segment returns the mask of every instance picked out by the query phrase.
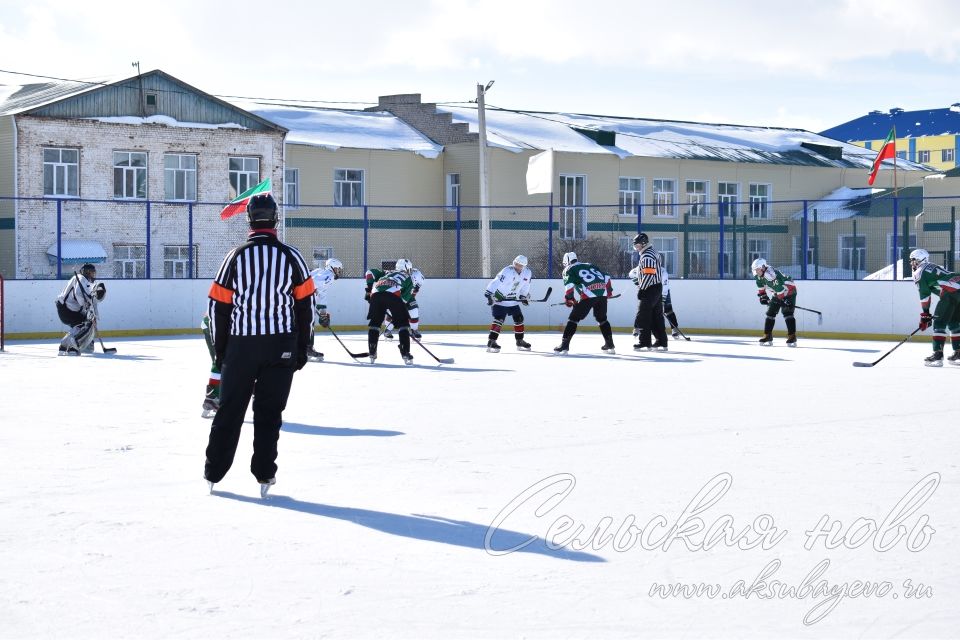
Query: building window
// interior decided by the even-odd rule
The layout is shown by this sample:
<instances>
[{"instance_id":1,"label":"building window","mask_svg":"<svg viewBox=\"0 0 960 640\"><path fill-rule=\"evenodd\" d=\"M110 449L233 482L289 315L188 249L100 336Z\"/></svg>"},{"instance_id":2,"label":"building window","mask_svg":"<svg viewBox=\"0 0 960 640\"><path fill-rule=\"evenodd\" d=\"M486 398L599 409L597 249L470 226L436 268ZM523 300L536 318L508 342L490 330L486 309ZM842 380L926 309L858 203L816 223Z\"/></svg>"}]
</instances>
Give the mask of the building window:
<instances>
[{"instance_id":1,"label":"building window","mask_svg":"<svg viewBox=\"0 0 960 640\"><path fill-rule=\"evenodd\" d=\"M855 236L840 236L840 265L842 269L854 271L865 271L866 265L866 236L860 235Z\"/></svg>"},{"instance_id":2,"label":"building window","mask_svg":"<svg viewBox=\"0 0 960 640\"><path fill-rule=\"evenodd\" d=\"M769 239L748 239L747 244L747 262L752 264L753 261L758 258L763 258L769 262L771 242Z\"/></svg>"},{"instance_id":3,"label":"building window","mask_svg":"<svg viewBox=\"0 0 960 640\"><path fill-rule=\"evenodd\" d=\"M676 213L674 205L675 199L675 181L663 179L655 179L653 182L653 194L654 216L662 216L675 217Z\"/></svg>"},{"instance_id":4,"label":"building window","mask_svg":"<svg viewBox=\"0 0 960 640\"><path fill-rule=\"evenodd\" d=\"M705 181L694 181L688 180L686 183L686 195L688 207L688 212L691 217L704 217L708 214L706 204L708 195L707 184Z\"/></svg>"},{"instance_id":5,"label":"building window","mask_svg":"<svg viewBox=\"0 0 960 640\"><path fill-rule=\"evenodd\" d=\"M896 154L897 159L902 160L906 160L907 158L907 152L905 151L898 151Z\"/></svg>"},{"instance_id":6,"label":"building window","mask_svg":"<svg viewBox=\"0 0 960 640\"><path fill-rule=\"evenodd\" d=\"M300 203L299 184L299 169L284 169L284 206L291 209L299 207Z\"/></svg>"},{"instance_id":7,"label":"building window","mask_svg":"<svg viewBox=\"0 0 960 640\"><path fill-rule=\"evenodd\" d=\"M756 219L766 219L770 217L771 186L768 184L749 184L749 197L750 217Z\"/></svg>"},{"instance_id":8,"label":"building window","mask_svg":"<svg viewBox=\"0 0 960 640\"><path fill-rule=\"evenodd\" d=\"M916 234L911 233L906 247L904 252L904 238L902 234L897 234L897 247L894 249L893 240L893 234L887 233L886 240L887 254L893 263L908 256L910 251L917 248L917 238Z\"/></svg>"},{"instance_id":9,"label":"building window","mask_svg":"<svg viewBox=\"0 0 960 640\"><path fill-rule=\"evenodd\" d=\"M811 266L816 264L816 258L818 239L819 238L808 234L806 251L804 252L801 245L802 238L796 236L792 239L793 249L794 263L800 265L804 264L804 253L806 253L806 264Z\"/></svg>"},{"instance_id":10,"label":"building window","mask_svg":"<svg viewBox=\"0 0 960 640\"><path fill-rule=\"evenodd\" d=\"M197 201L197 156L192 154L164 154L164 198L168 201Z\"/></svg>"},{"instance_id":11,"label":"building window","mask_svg":"<svg viewBox=\"0 0 960 640\"><path fill-rule=\"evenodd\" d=\"M43 148L43 195L55 196L79 197L79 149L59 148Z\"/></svg>"},{"instance_id":12,"label":"building window","mask_svg":"<svg viewBox=\"0 0 960 640\"><path fill-rule=\"evenodd\" d=\"M662 263L668 274L672 275L676 273L676 266L678 239L675 237L655 237L650 239L655 248L661 255L663 259Z\"/></svg>"},{"instance_id":13,"label":"building window","mask_svg":"<svg viewBox=\"0 0 960 640\"><path fill-rule=\"evenodd\" d=\"M619 215L638 215L638 206L643 204L643 190L644 182L643 178L625 177L619 177Z\"/></svg>"},{"instance_id":14,"label":"building window","mask_svg":"<svg viewBox=\"0 0 960 640\"><path fill-rule=\"evenodd\" d=\"M234 198L260 183L260 162L259 158L251 157L228 157L228 167L230 186L230 199Z\"/></svg>"},{"instance_id":15,"label":"building window","mask_svg":"<svg viewBox=\"0 0 960 640\"><path fill-rule=\"evenodd\" d=\"M355 169L336 169L334 175L334 206L353 206L355 207L363 205L363 191L364 171Z\"/></svg>"},{"instance_id":16,"label":"building window","mask_svg":"<svg viewBox=\"0 0 960 640\"><path fill-rule=\"evenodd\" d=\"M190 249L189 245L168 245L164 247L164 277L169 279L197 277L198 273L198 245L194 245L192 258L193 266L193 272L192 277L190 271Z\"/></svg>"},{"instance_id":17,"label":"building window","mask_svg":"<svg viewBox=\"0 0 960 640\"><path fill-rule=\"evenodd\" d=\"M951 148L941 150L941 162L946 162L953 163L955 160L955 149Z\"/></svg>"},{"instance_id":18,"label":"building window","mask_svg":"<svg viewBox=\"0 0 960 640\"><path fill-rule=\"evenodd\" d=\"M446 175L445 192L445 205L448 210L455 210L460 204L460 173L450 173Z\"/></svg>"},{"instance_id":19,"label":"building window","mask_svg":"<svg viewBox=\"0 0 960 640\"><path fill-rule=\"evenodd\" d=\"M930 150L921 150L917 152L917 163L929 163L930 159Z\"/></svg>"},{"instance_id":20,"label":"building window","mask_svg":"<svg viewBox=\"0 0 960 640\"><path fill-rule=\"evenodd\" d=\"M721 211L721 215L734 216L738 215L739 184L731 182L720 182L718 185L718 200Z\"/></svg>"},{"instance_id":21,"label":"building window","mask_svg":"<svg viewBox=\"0 0 960 640\"><path fill-rule=\"evenodd\" d=\"M139 245L130 245L122 244L113 246L114 278L146 278L146 246L141 244Z\"/></svg>"},{"instance_id":22,"label":"building window","mask_svg":"<svg viewBox=\"0 0 960 640\"><path fill-rule=\"evenodd\" d=\"M143 152L114 152L114 197L122 199L147 199L147 154Z\"/></svg>"},{"instance_id":23,"label":"building window","mask_svg":"<svg viewBox=\"0 0 960 640\"><path fill-rule=\"evenodd\" d=\"M586 195L586 175L564 175L560 174L560 238L565 239L582 239L586 237L587 215L585 203Z\"/></svg>"},{"instance_id":24,"label":"building window","mask_svg":"<svg viewBox=\"0 0 960 640\"><path fill-rule=\"evenodd\" d=\"M724 276L734 276L736 272L736 265L734 259L736 251L736 239L731 237L724 237L723 256L723 272Z\"/></svg>"},{"instance_id":25,"label":"building window","mask_svg":"<svg viewBox=\"0 0 960 640\"><path fill-rule=\"evenodd\" d=\"M686 246L687 258L687 273L691 275L704 277L709 275L710 251L710 243L709 239L703 238L689 239Z\"/></svg>"},{"instance_id":26,"label":"building window","mask_svg":"<svg viewBox=\"0 0 960 640\"><path fill-rule=\"evenodd\" d=\"M314 247L312 251L313 260L315 268L323 268L328 260L334 257L334 251L333 247ZM391 271L393 268L391 265Z\"/></svg>"}]
</instances>

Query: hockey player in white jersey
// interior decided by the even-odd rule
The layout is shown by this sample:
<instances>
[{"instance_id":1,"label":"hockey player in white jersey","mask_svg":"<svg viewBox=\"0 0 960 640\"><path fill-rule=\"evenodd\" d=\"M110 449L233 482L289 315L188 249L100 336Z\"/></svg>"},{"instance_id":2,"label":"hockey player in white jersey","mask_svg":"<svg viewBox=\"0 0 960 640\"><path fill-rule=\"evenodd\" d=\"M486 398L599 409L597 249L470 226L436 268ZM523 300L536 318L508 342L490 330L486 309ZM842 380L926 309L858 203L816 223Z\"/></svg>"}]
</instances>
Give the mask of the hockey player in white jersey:
<instances>
[{"instance_id":1,"label":"hockey player in white jersey","mask_svg":"<svg viewBox=\"0 0 960 640\"><path fill-rule=\"evenodd\" d=\"M97 303L105 298L106 291L105 284L96 282L96 267L88 263L82 266L79 274L74 275L56 300L56 307L59 319L70 328L59 345L59 355L78 355L82 352L92 352L96 329Z\"/></svg>"},{"instance_id":2,"label":"hockey player in white jersey","mask_svg":"<svg viewBox=\"0 0 960 640\"><path fill-rule=\"evenodd\" d=\"M339 259L329 258L323 267L312 270L310 274L314 282L316 290L314 299L315 305L313 320L314 327L318 324L325 328L329 327L331 318L326 306L327 291L334 281L343 275L343 264ZM323 353L316 351L314 347L315 338L313 328L311 328L310 342L307 351L308 360L315 362L322 362L324 357Z\"/></svg>"},{"instance_id":3,"label":"hockey player in white jersey","mask_svg":"<svg viewBox=\"0 0 960 640\"><path fill-rule=\"evenodd\" d=\"M413 268L410 275L413 285L411 301L407 303L407 307L409 318L410 334L412 338L419 340L422 336L419 330L419 321L420 319L418 302L416 297L425 282L425 278L419 269ZM392 340L394 327L390 313L388 312L385 319L385 325L383 335L388 340Z\"/></svg>"},{"instance_id":4,"label":"hockey player in white jersey","mask_svg":"<svg viewBox=\"0 0 960 640\"><path fill-rule=\"evenodd\" d=\"M520 305L529 305L529 294L532 277L527 258L519 254L510 266L505 267L488 283L484 295L492 309L493 319L488 337L487 351L495 353L500 351L500 345L496 342L507 314L511 315L514 325L514 336L518 350L527 351L531 350L531 345L524 340L524 319Z\"/></svg>"}]
</instances>

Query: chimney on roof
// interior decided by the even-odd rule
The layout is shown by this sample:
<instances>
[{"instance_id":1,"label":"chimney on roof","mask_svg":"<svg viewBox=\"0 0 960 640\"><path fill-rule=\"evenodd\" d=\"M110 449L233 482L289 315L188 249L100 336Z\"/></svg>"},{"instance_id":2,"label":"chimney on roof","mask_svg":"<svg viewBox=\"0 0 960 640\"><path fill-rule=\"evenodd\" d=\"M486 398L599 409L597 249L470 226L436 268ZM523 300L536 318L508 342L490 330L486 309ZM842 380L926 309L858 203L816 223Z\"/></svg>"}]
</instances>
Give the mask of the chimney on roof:
<instances>
[{"instance_id":1,"label":"chimney on roof","mask_svg":"<svg viewBox=\"0 0 960 640\"><path fill-rule=\"evenodd\" d=\"M883 115L883 112L880 110L871 110L868 115Z\"/></svg>"},{"instance_id":2,"label":"chimney on roof","mask_svg":"<svg viewBox=\"0 0 960 640\"><path fill-rule=\"evenodd\" d=\"M387 111L438 144L445 145L467 142L477 142L479 138L477 133L470 133L468 124L464 122L452 122L452 113L438 111L435 103L421 103L421 93L399 94L379 97L378 106L365 109L365 111Z\"/></svg>"},{"instance_id":3,"label":"chimney on roof","mask_svg":"<svg viewBox=\"0 0 960 640\"><path fill-rule=\"evenodd\" d=\"M960 103L954 103L949 107L950 111L955 112L960 112Z\"/></svg>"},{"instance_id":4,"label":"chimney on roof","mask_svg":"<svg viewBox=\"0 0 960 640\"><path fill-rule=\"evenodd\" d=\"M893 115L897 114L905 112L904 111L904 109L897 107L895 107L890 109L889 113Z\"/></svg>"}]
</instances>

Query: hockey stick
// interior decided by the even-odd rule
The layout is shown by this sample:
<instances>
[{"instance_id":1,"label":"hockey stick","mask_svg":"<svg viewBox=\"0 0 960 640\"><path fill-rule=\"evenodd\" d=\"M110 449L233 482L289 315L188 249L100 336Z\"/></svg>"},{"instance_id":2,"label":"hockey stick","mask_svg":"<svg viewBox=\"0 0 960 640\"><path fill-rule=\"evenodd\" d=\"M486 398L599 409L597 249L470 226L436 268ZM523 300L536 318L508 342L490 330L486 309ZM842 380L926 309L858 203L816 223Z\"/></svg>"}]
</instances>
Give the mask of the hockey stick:
<instances>
[{"instance_id":1,"label":"hockey stick","mask_svg":"<svg viewBox=\"0 0 960 640\"><path fill-rule=\"evenodd\" d=\"M454 364L454 358L439 358L434 354L419 340L415 338L411 334L411 340L415 342L440 364Z\"/></svg>"},{"instance_id":2,"label":"hockey stick","mask_svg":"<svg viewBox=\"0 0 960 640\"><path fill-rule=\"evenodd\" d=\"M854 362L852 366L859 367L872 367L876 365L881 361L888 356L895 350L902 345L921 330L919 326L918 328L908 335L896 345L878 359L872 363L860 362Z\"/></svg>"},{"instance_id":3,"label":"hockey stick","mask_svg":"<svg viewBox=\"0 0 960 640\"><path fill-rule=\"evenodd\" d=\"M562 306L566 304L566 302L559 302L557 303L553 303L548 306ZM616 294L612 296L610 296L606 299L613 299L621 297L621 294Z\"/></svg>"},{"instance_id":4,"label":"hockey stick","mask_svg":"<svg viewBox=\"0 0 960 640\"><path fill-rule=\"evenodd\" d=\"M793 305L793 308L810 312L817 314L818 325L822 325L823 321L822 312L812 309Z\"/></svg>"},{"instance_id":5,"label":"hockey stick","mask_svg":"<svg viewBox=\"0 0 960 640\"><path fill-rule=\"evenodd\" d=\"M351 358L357 360L360 358L364 358L369 356L369 352L355 353L351 352L331 327L327 325L326 330L327 328L330 332L341 345Z\"/></svg>"},{"instance_id":6,"label":"hockey stick","mask_svg":"<svg viewBox=\"0 0 960 640\"><path fill-rule=\"evenodd\" d=\"M113 354L117 353L117 349L112 347L110 348L106 347L100 335L96 318L93 322L93 328L95 332L99 342L104 354Z\"/></svg>"},{"instance_id":7,"label":"hockey stick","mask_svg":"<svg viewBox=\"0 0 960 640\"><path fill-rule=\"evenodd\" d=\"M93 328L104 354L113 354L117 353L117 348L107 348L103 341L98 328L97 319L97 312L96 301L87 294L79 280L79 275L75 269L74 271L74 276L80 285L80 289L86 300L90 303L94 310L94 316L92 323Z\"/></svg>"},{"instance_id":8,"label":"hockey stick","mask_svg":"<svg viewBox=\"0 0 960 640\"><path fill-rule=\"evenodd\" d=\"M549 298L552 292L552 287L548 287L548 288L545 294L541 299L533 300L528 300L528 302L546 302Z\"/></svg>"},{"instance_id":9,"label":"hockey stick","mask_svg":"<svg viewBox=\"0 0 960 640\"><path fill-rule=\"evenodd\" d=\"M687 341L690 341L691 339L685 335L673 321L665 313L663 318L666 318L674 330Z\"/></svg>"}]
</instances>

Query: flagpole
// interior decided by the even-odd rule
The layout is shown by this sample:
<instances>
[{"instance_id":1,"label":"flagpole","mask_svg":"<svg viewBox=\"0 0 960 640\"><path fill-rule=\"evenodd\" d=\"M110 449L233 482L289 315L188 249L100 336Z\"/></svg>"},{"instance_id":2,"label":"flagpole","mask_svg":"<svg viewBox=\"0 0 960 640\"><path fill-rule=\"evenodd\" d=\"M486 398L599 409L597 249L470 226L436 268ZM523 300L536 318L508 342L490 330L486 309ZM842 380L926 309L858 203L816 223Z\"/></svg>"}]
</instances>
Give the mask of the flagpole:
<instances>
[{"instance_id":1,"label":"flagpole","mask_svg":"<svg viewBox=\"0 0 960 640\"><path fill-rule=\"evenodd\" d=\"M893 125L894 149L894 189L893 194L896 199L897 191L897 154L896 143L897 137L896 132L895 125Z\"/></svg>"}]
</instances>

